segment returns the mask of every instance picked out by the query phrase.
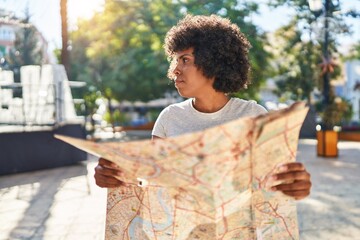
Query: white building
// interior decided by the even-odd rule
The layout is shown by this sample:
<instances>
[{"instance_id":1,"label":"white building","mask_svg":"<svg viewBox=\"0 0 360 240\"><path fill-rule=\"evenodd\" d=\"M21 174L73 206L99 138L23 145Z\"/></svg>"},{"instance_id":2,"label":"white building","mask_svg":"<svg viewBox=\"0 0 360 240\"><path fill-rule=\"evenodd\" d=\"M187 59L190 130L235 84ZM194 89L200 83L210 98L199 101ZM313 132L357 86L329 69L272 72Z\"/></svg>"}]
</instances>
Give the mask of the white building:
<instances>
[{"instance_id":1,"label":"white building","mask_svg":"<svg viewBox=\"0 0 360 240\"><path fill-rule=\"evenodd\" d=\"M8 55L11 49L14 48L16 37L16 33L23 27L27 27L22 23L20 18L15 17L14 13L0 9L0 59ZM38 43L38 48L42 50L43 56L43 63L50 63L49 57L47 52L48 44L42 34L36 28L36 35Z\"/></svg>"},{"instance_id":2,"label":"white building","mask_svg":"<svg viewBox=\"0 0 360 240\"><path fill-rule=\"evenodd\" d=\"M11 48L15 45L14 44L16 37L16 32L19 28L19 20L14 17L12 13L4 10L0 9L0 58L3 57L9 53Z\"/></svg>"},{"instance_id":3,"label":"white building","mask_svg":"<svg viewBox=\"0 0 360 240\"><path fill-rule=\"evenodd\" d=\"M345 77L346 81L344 89L344 97L350 101L353 107L353 112L354 112L352 120L355 121L359 122L360 120L360 60L351 60L353 61L349 61L345 62Z\"/></svg>"}]
</instances>

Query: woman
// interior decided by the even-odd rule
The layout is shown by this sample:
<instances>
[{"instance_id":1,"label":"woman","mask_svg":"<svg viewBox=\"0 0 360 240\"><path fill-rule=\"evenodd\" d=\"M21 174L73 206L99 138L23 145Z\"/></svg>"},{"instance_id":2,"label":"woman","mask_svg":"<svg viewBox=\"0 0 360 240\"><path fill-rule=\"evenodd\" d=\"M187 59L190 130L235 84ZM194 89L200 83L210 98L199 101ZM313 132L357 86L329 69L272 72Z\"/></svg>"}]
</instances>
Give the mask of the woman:
<instances>
[{"instance_id":1,"label":"woman","mask_svg":"<svg viewBox=\"0 0 360 240\"><path fill-rule=\"evenodd\" d=\"M173 80L180 95L188 99L183 102L171 105L164 109L159 116L152 132L153 139L170 137L204 129L246 116L254 116L266 113L266 109L252 101L247 101L236 98L230 98L229 93L236 92L247 87L249 80L250 65L248 55L250 44L237 26L228 20L215 15L207 16L194 16L188 15L168 32L165 41L165 52L172 61L168 73L168 77ZM311 186L310 175L301 162L283 164L279 166L279 173L271 177L275 180L281 180L286 183L271 187L275 191L280 191L296 199L301 199L309 195ZM123 183L114 177L122 174L117 166L104 159L100 159L98 165L95 169L95 177L97 185L101 187L117 187Z\"/></svg>"}]
</instances>

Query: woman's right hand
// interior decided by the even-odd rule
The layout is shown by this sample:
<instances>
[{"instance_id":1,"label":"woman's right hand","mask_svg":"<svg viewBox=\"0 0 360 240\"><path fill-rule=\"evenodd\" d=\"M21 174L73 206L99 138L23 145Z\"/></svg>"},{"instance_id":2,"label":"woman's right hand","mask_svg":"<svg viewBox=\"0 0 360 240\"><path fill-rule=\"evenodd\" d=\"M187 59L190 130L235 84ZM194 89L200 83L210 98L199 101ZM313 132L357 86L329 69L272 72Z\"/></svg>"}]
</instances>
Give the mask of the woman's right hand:
<instances>
[{"instance_id":1,"label":"woman's right hand","mask_svg":"<svg viewBox=\"0 0 360 240\"><path fill-rule=\"evenodd\" d=\"M124 182L121 181L116 178L116 176L122 176L122 172L116 164L109 161L103 158L99 158L98 164L95 168L95 172L94 176L96 183L99 187L106 188L113 188L117 187L124 186Z\"/></svg>"}]
</instances>

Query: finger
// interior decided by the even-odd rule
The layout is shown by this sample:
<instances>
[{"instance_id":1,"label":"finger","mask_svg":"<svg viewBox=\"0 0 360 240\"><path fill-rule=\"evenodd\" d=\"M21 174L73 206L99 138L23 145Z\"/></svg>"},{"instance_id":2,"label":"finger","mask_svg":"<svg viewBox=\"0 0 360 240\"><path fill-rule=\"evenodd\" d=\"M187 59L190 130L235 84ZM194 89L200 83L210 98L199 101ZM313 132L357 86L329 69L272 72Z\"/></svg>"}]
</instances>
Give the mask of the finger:
<instances>
[{"instance_id":1,"label":"finger","mask_svg":"<svg viewBox=\"0 0 360 240\"><path fill-rule=\"evenodd\" d=\"M119 169L119 166L116 164L106 159L102 158L100 158L98 162L100 163L98 164L104 167L110 168Z\"/></svg>"},{"instance_id":2,"label":"finger","mask_svg":"<svg viewBox=\"0 0 360 240\"><path fill-rule=\"evenodd\" d=\"M98 181L96 182L97 186L98 186L102 188L114 188L119 187L126 186L125 184L121 182L112 183L106 182Z\"/></svg>"},{"instance_id":3,"label":"finger","mask_svg":"<svg viewBox=\"0 0 360 240\"><path fill-rule=\"evenodd\" d=\"M307 180L307 182L310 178L310 174L308 172L304 171L291 171L293 172L288 172L276 174L271 177L271 180L274 181L292 181L292 182L296 180Z\"/></svg>"},{"instance_id":4,"label":"finger","mask_svg":"<svg viewBox=\"0 0 360 240\"><path fill-rule=\"evenodd\" d=\"M312 185L310 181L295 181L294 183L286 184L281 184L271 187L271 190L276 191L293 191L306 190L310 190L310 189Z\"/></svg>"},{"instance_id":5,"label":"finger","mask_svg":"<svg viewBox=\"0 0 360 240\"><path fill-rule=\"evenodd\" d=\"M109 188L122 186L126 185L125 183L113 177L108 177L100 175L96 175L96 173L94 176L96 184L101 187L105 187Z\"/></svg>"},{"instance_id":6,"label":"finger","mask_svg":"<svg viewBox=\"0 0 360 240\"><path fill-rule=\"evenodd\" d=\"M297 171L301 171L305 170L305 168L303 164L299 162L293 162L289 163L283 163L277 166L277 168L280 173L282 172Z\"/></svg>"},{"instance_id":7,"label":"finger","mask_svg":"<svg viewBox=\"0 0 360 240\"><path fill-rule=\"evenodd\" d=\"M98 184L105 185L121 185L123 182L115 178L105 178L97 177L99 178L94 178L96 179L96 183Z\"/></svg>"},{"instance_id":8,"label":"finger","mask_svg":"<svg viewBox=\"0 0 360 240\"><path fill-rule=\"evenodd\" d=\"M297 200L303 199L304 198L308 196L309 196L310 192L309 190L300 190L298 191L283 191L283 195L284 194L291 197L295 198Z\"/></svg>"},{"instance_id":9,"label":"finger","mask_svg":"<svg viewBox=\"0 0 360 240\"><path fill-rule=\"evenodd\" d=\"M119 176L117 177L123 177L123 175L122 171L118 170L119 169L114 169L103 167L99 165L95 167L95 174L103 175L111 177Z\"/></svg>"}]
</instances>

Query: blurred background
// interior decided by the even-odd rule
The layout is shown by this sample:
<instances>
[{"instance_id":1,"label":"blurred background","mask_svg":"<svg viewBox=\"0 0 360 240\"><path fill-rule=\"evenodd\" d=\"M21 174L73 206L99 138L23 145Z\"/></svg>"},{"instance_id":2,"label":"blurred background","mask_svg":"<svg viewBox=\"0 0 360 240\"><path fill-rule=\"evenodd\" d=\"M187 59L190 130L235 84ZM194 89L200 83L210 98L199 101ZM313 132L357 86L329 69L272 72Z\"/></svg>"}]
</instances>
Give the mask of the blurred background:
<instances>
[{"instance_id":1,"label":"blurred background","mask_svg":"<svg viewBox=\"0 0 360 240\"><path fill-rule=\"evenodd\" d=\"M311 197L301 203L300 227L302 239L353 239L359 235L359 194L355 187L359 179L355 173L359 171L360 142L360 0L255 0L251 1L229 0L202 1L188 0L141 0L137 1L117 0L0 0L0 150L0 199L0 239L103 239L105 192L95 187L92 177L96 159L52 137L56 133L97 141L124 141L149 138L154 122L161 110L170 104L183 101L165 75L169 64L162 47L166 32L186 14L215 14L228 18L239 26L251 43L252 83L250 87L232 95L246 99L254 99L270 111L280 109L300 100L308 102L310 109L300 134L299 161L306 162L314 177L314 190ZM60 220L71 219L74 223L83 222L84 229L75 229ZM98 219L93 228L88 215L94 204L100 209L91 216ZM47 173L35 170L56 168L68 165L74 168L50 169ZM70 236L59 233L59 225L67 229L66 234L78 233ZM71 209L74 216L64 215L63 209ZM60 222L50 222L51 216L59 216ZM331 224L340 225L339 230L329 230ZM70 204L67 199L75 199L78 205ZM343 204L347 204L353 209L342 209ZM333 219L330 225L322 219ZM92 238L84 238L87 232ZM321 157L330 157L330 162ZM52 227L43 227L48 222Z\"/></svg>"}]
</instances>

